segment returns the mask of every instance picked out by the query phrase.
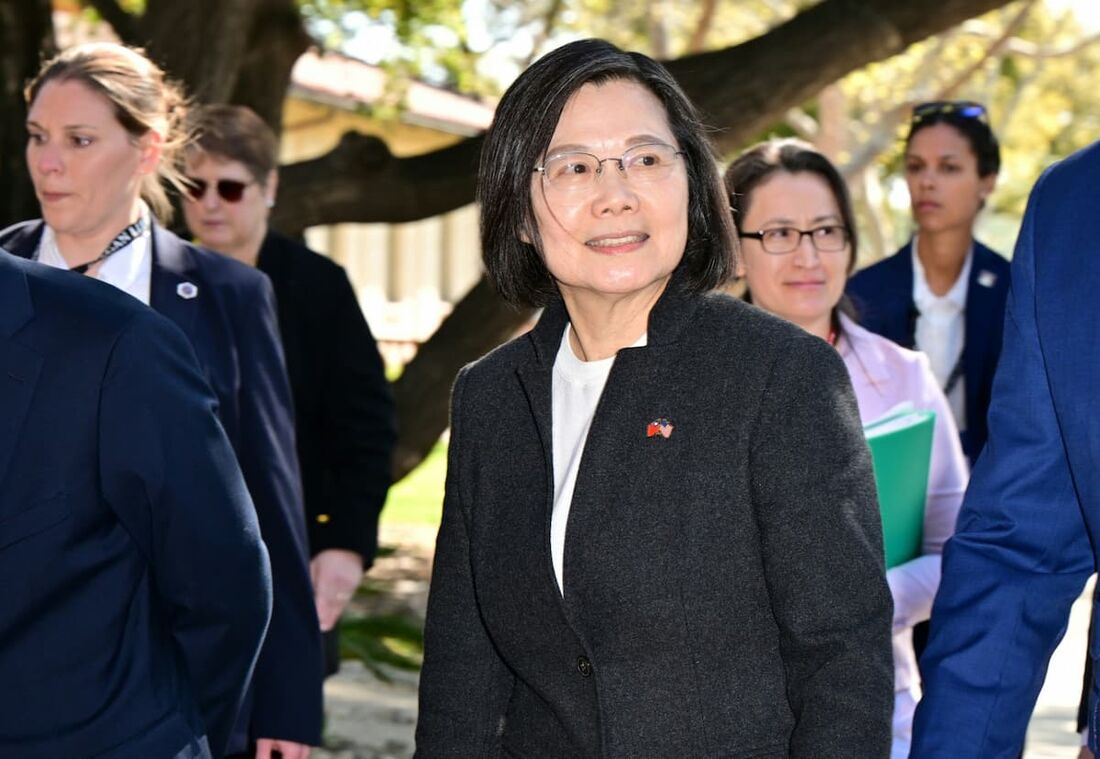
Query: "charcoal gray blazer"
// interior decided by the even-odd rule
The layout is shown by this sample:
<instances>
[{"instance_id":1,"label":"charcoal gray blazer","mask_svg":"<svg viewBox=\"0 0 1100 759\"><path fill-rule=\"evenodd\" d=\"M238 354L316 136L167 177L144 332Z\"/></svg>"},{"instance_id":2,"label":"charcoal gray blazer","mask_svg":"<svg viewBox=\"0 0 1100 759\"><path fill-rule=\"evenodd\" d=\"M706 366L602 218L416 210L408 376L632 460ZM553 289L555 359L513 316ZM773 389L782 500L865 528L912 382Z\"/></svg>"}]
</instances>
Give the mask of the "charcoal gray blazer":
<instances>
[{"instance_id":1,"label":"charcoal gray blazer","mask_svg":"<svg viewBox=\"0 0 1100 759\"><path fill-rule=\"evenodd\" d=\"M560 302L547 308L534 330L462 369L454 385L446 494L428 606L417 740L417 757L623 758L812 757L871 759L888 756L894 691L890 641L892 604L884 575L881 529L870 461L845 367L835 351L816 337L726 295L686 295L675 278L651 313L646 346L619 350L588 434L570 511L564 553L564 599L552 569L549 535L552 502L551 371L568 315ZM660 418L674 427L669 437L646 432Z\"/></svg>"}]
</instances>

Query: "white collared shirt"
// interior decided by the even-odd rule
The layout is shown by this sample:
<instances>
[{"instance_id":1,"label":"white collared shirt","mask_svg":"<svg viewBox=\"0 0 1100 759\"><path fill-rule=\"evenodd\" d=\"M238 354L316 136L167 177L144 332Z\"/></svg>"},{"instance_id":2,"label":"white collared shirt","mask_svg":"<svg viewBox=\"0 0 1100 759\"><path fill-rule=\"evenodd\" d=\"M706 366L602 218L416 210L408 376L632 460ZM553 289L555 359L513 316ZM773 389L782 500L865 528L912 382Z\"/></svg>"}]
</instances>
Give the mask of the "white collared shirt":
<instances>
[{"instance_id":1,"label":"white collared shirt","mask_svg":"<svg viewBox=\"0 0 1100 759\"><path fill-rule=\"evenodd\" d=\"M911 249L914 278L913 293L913 302L919 312L915 326L915 346L927 355L934 375L942 388L944 388L964 349L965 337L965 310L970 272L973 260L973 247L968 252L959 276L948 292L941 296L935 295L929 287L924 269L918 255L918 240L915 235ZM965 377L960 377L947 397L948 403L959 429L966 430L965 405Z\"/></svg>"},{"instance_id":2,"label":"white collared shirt","mask_svg":"<svg viewBox=\"0 0 1100 759\"><path fill-rule=\"evenodd\" d=\"M100 265L95 277L122 290L148 306L150 301L152 256L150 223L143 234L134 239L131 243L111 254ZM36 261L53 267L66 270L70 268L58 248L53 230L49 226L45 225L36 256Z\"/></svg>"},{"instance_id":3,"label":"white collared shirt","mask_svg":"<svg viewBox=\"0 0 1100 759\"><path fill-rule=\"evenodd\" d=\"M564 549L567 523L579 468L588 433L599 400L611 370L615 357L585 362L575 355L569 340L571 325L567 324L554 363L552 375L552 430L554 493L550 532L551 557L560 592L564 593ZM647 334L643 334L631 347L640 347L646 345Z\"/></svg>"}]
</instances>

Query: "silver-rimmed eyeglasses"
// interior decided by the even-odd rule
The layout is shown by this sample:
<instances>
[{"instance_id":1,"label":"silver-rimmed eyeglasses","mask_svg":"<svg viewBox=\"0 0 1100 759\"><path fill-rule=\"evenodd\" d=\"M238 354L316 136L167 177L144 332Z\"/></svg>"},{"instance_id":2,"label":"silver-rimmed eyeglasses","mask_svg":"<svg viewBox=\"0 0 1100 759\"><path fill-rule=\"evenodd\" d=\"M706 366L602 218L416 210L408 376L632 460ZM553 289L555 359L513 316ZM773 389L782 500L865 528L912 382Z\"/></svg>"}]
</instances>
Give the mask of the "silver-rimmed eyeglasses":
<instances>
[{"instance_id":1,"label":"silver-rimmed eyeglasses","mask_svg":"<svg viewBox=\"0 0 1100 759\"><path fill-rule=\"evenodd\" d=\"M619 157L602 158L586 152L565 152L552 155L545 159L543 165L534 167L533 171L541 173L545 183L556 191L575 192L592 188L603 171L603 164L608 161L617 162L619 170L627 180L636 183L650 183L666 178L684 153L669 145L662 143L647 143L632 146Z\"/></svg>"},{"instance_id":2,"label":"silver-rimmed eyeglasses","mask_svg":"<svg viewBox=\"0 0 1100 759\"><path fill-rule=\"evenodd\" d=\"M787 226L770 228L754 232L740 232L739 237L759 240L764 251L769 254L780 255L791 253L797 249L804 235L809 237L814 248L819 252L840 252L846 249L849 238L848 229L842 225L823 225L807 230L803 230Z\"/></svg>"}]
</instances>

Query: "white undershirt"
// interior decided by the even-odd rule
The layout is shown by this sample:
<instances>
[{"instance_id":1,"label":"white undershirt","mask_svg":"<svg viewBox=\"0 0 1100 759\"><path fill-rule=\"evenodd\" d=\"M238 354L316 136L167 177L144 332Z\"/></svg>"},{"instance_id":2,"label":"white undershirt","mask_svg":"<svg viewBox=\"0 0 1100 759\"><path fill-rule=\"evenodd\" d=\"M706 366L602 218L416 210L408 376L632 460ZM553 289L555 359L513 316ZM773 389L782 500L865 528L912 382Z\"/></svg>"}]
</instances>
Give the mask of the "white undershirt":
<instances>
[{"instance_id":1,"label":"white undershirt","mask_svg":"<svg viewBox=\"0 0 1100 759\"><path fill-rule=\"evenodd\" d=\"M145 232L127 245L108 256L100 265L95 277L122 290L148 306L150 299L152 258L150 227L147 226ZM46 224L40 240L36 258L39 262L56 268L68 270L70 267L57 247L56 238L51 228Z\"/></svg>"},{"instance_id":2,"label":"white undershirt","mask_svg":"<svg viewBox=\"0 0 1100 759\"><path fill-rule=\"evenodd\" d=\"M969 250L958 278L947 293L941 296L935 295L929 287L924 269L917 252L918 239L914 237L912 247L912 256L914 277L913 301L920 314L915 325L915 346L928 356L932 371L942 389L963 352L965 337L965 309L970 271L972 266L973 249ZM959 430L966 430L965 403L965 377L960 377L947 397L948 402Z\"/></svg>"},{"instance_id":3,"label":"white undershirt","mask_svg":"<svg viewBox=\"0 0 1100 759\"><path fill-rule=\"evenodd\" d=\"M554 488L554 497L550 533L552 563L560 592L564 593L563 573L565 534L578 471L590 426L600 397L616 357L584 362L573 353L569 338L571 327L567 323L554 363L552 377L552 429ZM644 335L630 347L640 347L647 343Z\"/></svg>"}]
</instances>

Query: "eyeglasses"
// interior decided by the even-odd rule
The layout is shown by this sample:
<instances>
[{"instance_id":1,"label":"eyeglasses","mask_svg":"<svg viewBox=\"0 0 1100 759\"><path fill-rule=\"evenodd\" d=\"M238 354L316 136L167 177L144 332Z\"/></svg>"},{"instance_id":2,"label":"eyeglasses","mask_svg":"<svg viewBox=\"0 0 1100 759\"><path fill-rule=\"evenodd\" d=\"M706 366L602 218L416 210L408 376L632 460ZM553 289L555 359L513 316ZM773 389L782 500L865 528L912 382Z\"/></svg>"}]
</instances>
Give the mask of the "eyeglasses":
<instances>
[{"instance_id":1,"label":"eyeglasses","mask_svg":"<svg viewBox=\"0 0 1100 759\"><path fill-rule=\"evenodd\" d=\"M911 124L918 124L924 120L939 115L947 115L976 120L988 126L988 114L984 105L973 101L959 100L961 101L933 101L920 104L913 108Z\"/></svg>"},{"instance_id":2,"label":"eyeglasses","mask_svg":"<svg viewBox=\"0 0 1100 759\"><path fill-rule=\"evenodd\" d=\"M817 252L840 252L846 249L849 237L848 229L841 225L824 225L808 230L802 230L792 227L777 227L755 232L740 232L739 237L759 240L764 252L775 255L783 255L795 251L801 243L803 236L808 236Z\"/></svg>"},{"instance_id":3,"label":"eyeglasses","mask_svg":"<svg viewBox=\"0 0 1100 759\"><path fill-rule=\"evenodd\" d=\"M534 167L533 171L541 173L545 183L556 191L573 192L586 190L594 186L598 178L603 172L603 164L607 161L616 161L619 170L627 180L636 183L649 183L661 180L670 174L679 157L685 154L670 145L662 143L649 143L632 146L619 157L600 158L587 152L565 152L548 157L541 166Z\"/></svg>"},{"instance_id":4,"label":"eyeglasses","mask_svg":"<svg viewBox=\"0 0 1100 759\"><path fill-rule=\"evenodd\" d=\"M230 203L236 203L240 201L246 188L255 182L255 180L246 182L228 179L221 179L216 182L214 186L219 197L223 200ZM187 193L193 201L201 201L205 196L209 183L205 180L190 177L186 177Z\"/></svg>"}]
</instances>

